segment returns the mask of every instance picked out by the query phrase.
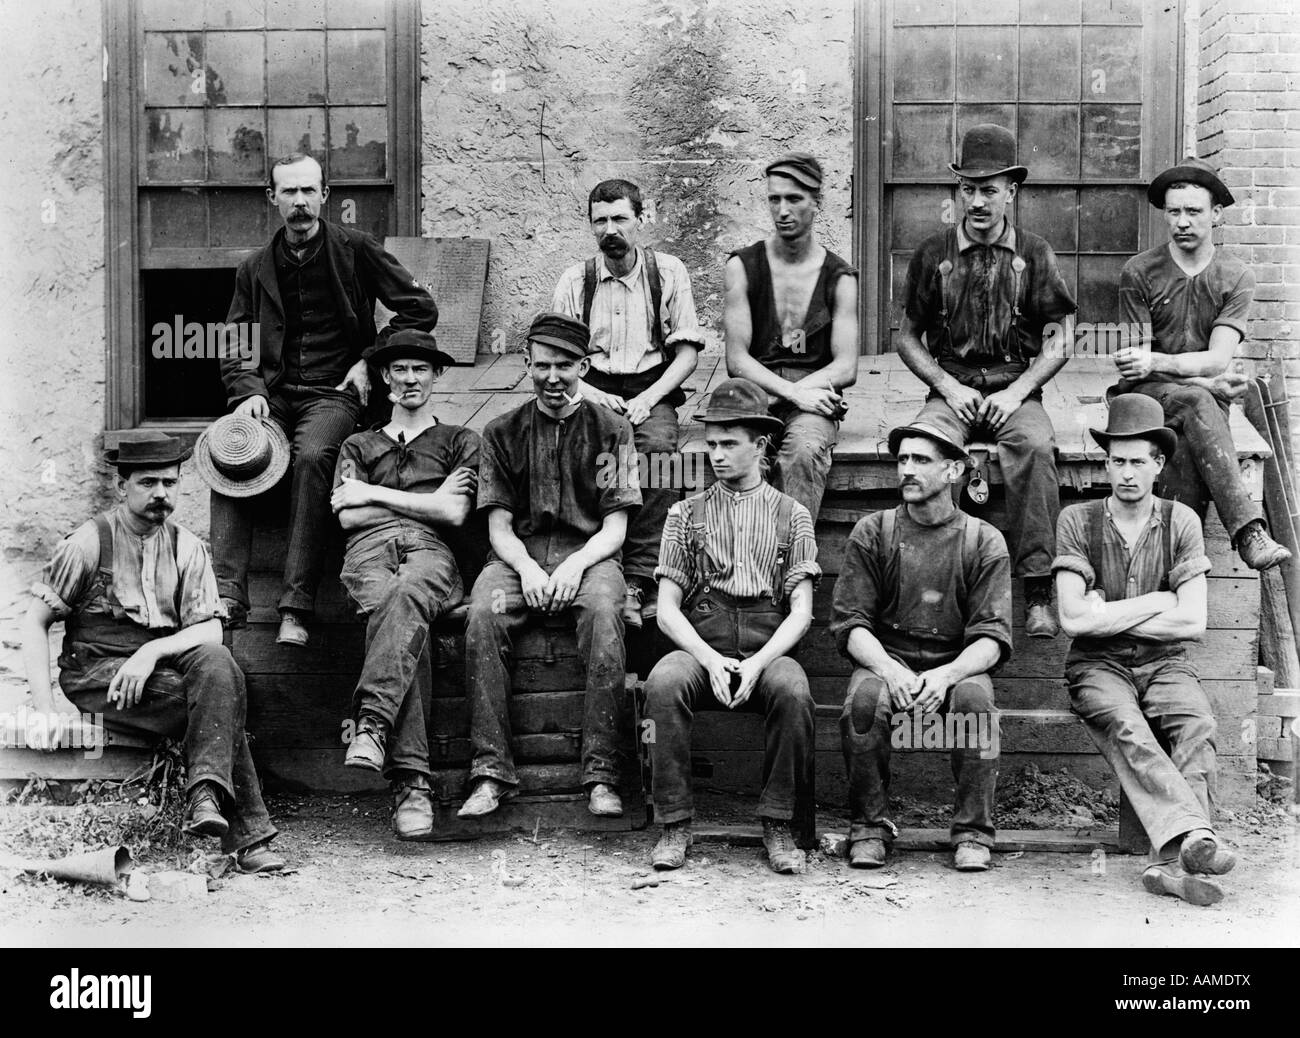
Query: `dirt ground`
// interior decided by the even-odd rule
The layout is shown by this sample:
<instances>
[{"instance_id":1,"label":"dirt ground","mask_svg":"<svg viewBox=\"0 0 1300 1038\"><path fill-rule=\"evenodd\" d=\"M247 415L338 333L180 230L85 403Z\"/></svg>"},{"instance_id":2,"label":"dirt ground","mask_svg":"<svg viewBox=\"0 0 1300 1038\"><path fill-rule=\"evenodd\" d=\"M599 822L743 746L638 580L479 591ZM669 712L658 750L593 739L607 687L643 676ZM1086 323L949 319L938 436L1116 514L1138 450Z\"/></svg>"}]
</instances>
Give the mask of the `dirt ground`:
<instances>
[{"instance_id":1,"label":"dirt ground","mask_svg":"<svg viewBox=\"0 0 1300 1038\"><path fill-rule=\"evenodd\" d=\"M653 875L647 864L654 831L612 834L544 830L458 843L400 844L389 832L387 801L381 797L273 797L270 807L282 834L276 844L293 869L279 876L226 875L207 895L187 902L133 902L121 895L0 870L0 945L128 945L231 946L334 945L837 945L1294 946L1300 931L1300 844L1295 821L1282 806L1270 805L1223 828L1242 860L1224 882L1228 895L1220 905L1200 909L1141 891L1139 857L1052 853L994 854L994 868L985 874L958 874L945 853L902 852L876 873L849 869L844 861L815 851L801 876L777 876L767 868L761 847L698 843L680 872ZM151 872L184 864L193 847L144 854L142 869ZM717 800L702 814L725 822L747 813L747 804ZM14 820L24 808L0 808L0 845L14 849ZM819 831L846 832L842 819L820 816ZM656 887L636 887L648 875L659 882Z\"/></svg>"}]
</instances>

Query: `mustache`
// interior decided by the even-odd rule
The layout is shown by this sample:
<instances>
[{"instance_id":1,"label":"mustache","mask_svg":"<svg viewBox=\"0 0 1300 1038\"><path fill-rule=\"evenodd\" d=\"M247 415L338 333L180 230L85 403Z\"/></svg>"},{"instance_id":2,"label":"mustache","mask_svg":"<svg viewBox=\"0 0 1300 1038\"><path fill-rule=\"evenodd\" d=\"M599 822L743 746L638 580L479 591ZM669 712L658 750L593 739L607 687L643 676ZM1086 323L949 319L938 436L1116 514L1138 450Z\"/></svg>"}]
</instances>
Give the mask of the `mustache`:
<instances>
[{"instance_id":1,"label":"mustache","mask_svg":"<svg viewBox=\"0 0 1300 1038\"><path fill-rule=\"evenodd\" d=\"M628 243L620 237L612 235L606 235L601 238L599 242L599 248L605 251L615 250L616 251L626 251L629 247Z\"/></svg>"}]
</instances>

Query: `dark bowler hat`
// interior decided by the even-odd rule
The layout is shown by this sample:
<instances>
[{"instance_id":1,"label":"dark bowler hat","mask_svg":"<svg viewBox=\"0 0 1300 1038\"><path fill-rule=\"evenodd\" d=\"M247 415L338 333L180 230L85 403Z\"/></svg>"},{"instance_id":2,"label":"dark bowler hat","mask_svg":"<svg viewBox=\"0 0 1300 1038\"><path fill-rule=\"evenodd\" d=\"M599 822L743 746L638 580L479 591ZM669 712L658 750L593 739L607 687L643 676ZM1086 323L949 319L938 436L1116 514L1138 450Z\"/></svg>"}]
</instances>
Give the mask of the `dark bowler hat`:
<instances>
[{"instance_id":1,"label":"dark bowler hat","mask_svg":"<svg viewBox=\"0 0 1300 1038\"><path fill-rule=\"evenodd\" d=\"M767 394L756 383L744 378L730 378L718 384L710 396L706 410L695 414L693 418L704 423L751 426L762 433L779 434L784 428L784 423L769 413Z\"/></svg>"},{"instance_id":2,"label":"dark bowler hat","mask_svg":"<svg viewBox=\"0 0 1300 1038\"><path fill-rule=\"evenodd\" d=\"M416 329L405 329L393 332L387 327L380 331L374 344L363 352L363 359L382 369L395 360L423 360L438 368L445 368L454 364L454 359L437 348L436 339L432 333Z\"/></svg>"},{"instance_id":3,"label":"dark bowler hat","mask_svg":"<svg viewBox=\"0 0 1300 1038\"><path fill-rule=\"evenodd\" d=\"M1016 164L1016 139L1009 130L994 124L980 124L970 128L963 136L957 162L948 164L950 169L956 176L974 179L985 179L1001 174L1008 174L1018 185L1028 177L1028 167Z\"/></svg>"},{"instance_id":4,"label":"dark bowler hat","mask_svg":"<svg viewBox=\"0 0 1300 1038\"><path fill-rule=\"evenodd\" d=\"M777 159L765 168L765 175L780 175L788 177L807 189L814 192L820 191L824 178L822 168L817 159L807 152L788 152Z\"/></svg>"},{"instance_id":5,"label":"dark bowler hat","mask_svg":"<svg viewBox=\"0 0 1300 1038\"><path fill-rule=\"evenodd\" d=\"M196 443L195 469L208 486L222 496L240 498L256 495L274 486L286 473L290 460L290 448L286 435L278 424L268 419L260 420L246 414L229 414L217 420L201 433Z\"/></svg>"},{"instance_id":6,"label":"dark bowler hat","mask_svg":"<svg viewBox=\"0 0 1300 1038\"><path fill-rule=\"evenodd\" d=\"M1135 393L1119 394L1110 400L1107 425L1105 430L1089 429L1092 436L1103 450L1108 450L1111 439L1141 438L1149 440L1157 444L1167 459L1174 455L1178 440L1177 434L1165 426L1164 410L1157 401L1146 395Z\"/></svg>"},{"instance_id":7,"label":"dark bowler hat","mask_svg":"<svg viewBox=\"0 0 1300 1038\"><path fill-rule=\"evenodd\" d=\"M183 462L192 456L193 450L185 447L180 439L155 430L135 430L123 432L120 436L118 447L106 450L103 455L108 463L119 466L147 467L151 466L164 467Z\"/></svg>"},{"instance_id":8,"label":"dark bowler hat","mask_svg":"<svg viewBox=\"0 0 1300 1038\"><path fill-rule=\"evenodd\" d=\"M935 443L947 459L969 464L970 459L963 445L955 441L942 429L925 422L915 422L894 429L889 433L888 442L890 453L897 456L902 439L910 436L926 438Z\"/></svg>"},{"instance_id":9,"label":"dark bowler hat","mask_svg":"<svg viewBox=\"0 0 1300 1038\"><path fill-rule=\"evenodd\" d=\"M541 312L533 319L528 334L528 342L536 342L554 347L580 359L588 356L589 350L590 334L588 326L581 321L556 312Z\"/></svg>"},{"instance_id":10,"label":"dark bowler hat","mask_svg":"<svg viewBox=\"0 0 1300 1038\"><path fill-rule=\"evenodd\" d=\"M1158 208L1164 208L1165 194L1171 184L1182 182L1190 182L1205 187L1210 191L1214 204L1225 206L1233 204L1235 200L1230 191L1217 175L1214 169L1206 161L1188 155L1181 163L1162 172L1153 180L1148 189L1148 197L1150 204Z\"/></svg>"}]
</instances>

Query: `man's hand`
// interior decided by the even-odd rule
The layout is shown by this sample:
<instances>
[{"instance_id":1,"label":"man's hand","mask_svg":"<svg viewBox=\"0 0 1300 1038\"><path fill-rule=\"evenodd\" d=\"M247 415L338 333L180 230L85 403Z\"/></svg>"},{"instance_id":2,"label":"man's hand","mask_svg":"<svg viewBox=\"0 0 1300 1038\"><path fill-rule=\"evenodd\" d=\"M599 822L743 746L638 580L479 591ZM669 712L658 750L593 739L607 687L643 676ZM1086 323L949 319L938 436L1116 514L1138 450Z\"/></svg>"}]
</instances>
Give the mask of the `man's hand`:
<instances>
[{"instance_id":1,"label":"man's hand","mask_svg":"<svg viewBox=\"0 0 1300 1038\"><path fill-rule=\"evenodd\" d=\"M754 656L739 662L737 671L740 675L740 685L732 698L731 709L735 709L739 707L749 699L763 671L764 667L756 663Z\"/></svg>"},{"instance_id":2,"label":"man's hand","mask_svg":"<svg viewBox=\"0 0 1300 1038\"><path fill-rule=\"evenodd\" d=\"M583 381L580 387L580 392L583 397L593 403L611 410L619 414L626 414L628 403L621 397L598 389Z\"/></svg>"},{"instance_id":3,"label":"man's hand","mask_svg":"<svg viewBox=\"0 0 1300 1038\"><path fill-rule=\"evenodd\" d=\"M984 398L977 412L977 417L994 431L998 431L1006 422L1024 403L1026 397L1013 386L1009 386Z\"/></svg>"},{"instance_id":4,"label":"man's hand","mask_svg":"<svg viewBox=\"0 0 1300 1038\"><path fill-rule=\"evenodd\" d=\"M371 485L355 478L345 476L338 487L332 492L330 500L331 507L336 514L346 508L362 507L375 503Z\"/></svg>"},{"instance_id":5,"label":"man's hand","mask_svg":"<svg viewBox=\"0 0 1300 1038\"><path fill-rule=\"evenodd\" d=\"M977 421L984 396L977 390L961 383L951 377L939 390L946 402L960 418L972 425Z\"/></svg>"},{"instance_id":6,"label":"man's hand","mask_svg":"<svg viewBox=\"0 0 1300 1038\"><path fill-rule=\"evenodd\" d=\"M1235 370L1222 372L1211 380L1210 390L1216 398L1230 404L1244 396L1248 389L1250 379L1245 373Z\"/></svg>"},{"instance_id":7,"label":"man's hand","mask_svg":"<svg viewBox=\"0 0 1300 1038\"><path fill-rule=\"evenodd\" d=\"M558 612L571 606L577 594L585 568L578 555L574 553L557 566L550 576L546 590L550 612Z\"/></svg>"},{"instance_id":8,"label":"man's hand","mask_svg":"<svg viewBox=\"0 0 1300 1038\"><path fill-rule=\"evenodd\" d=\"M842 396L833 389L827 386L816 387L799 384L792 391L790 400L801 411L830 418L836 414L843 402Z\"/></svg>"},{"instance_id":9,"label":"man's hand","mask_svg":"<svg viewBox=\"0 0 1300 1038\"><path fill-rule=\"evenodd\" d=\"M1120 349L1115 355L1115 363L1122 378L1131 381L1141 381L1151 374L1154 367L1153 350L1137 346L1127 346Z\"/></svg>"},{"instance_id":10,"label":"man's hand","mask_svg":"<svg viewBox=\"0 0 1300 1038\"><path fill-rule=\"evenodd\" d=\"M60 737L64 731L72 731L81 722L81 714L77 707L71 703L57 685L51 685L48 697L39 700L33 697L33 711L46 716L48 722L40 729L26 733L25 744L29 748L50 753L61 746ZM57 719L61 719L66 723L58 723Z\"/></svg>"},{"instance_id":11,"label":"man's hand","mask_svg":"<svg viewBox=\"0 0 1300 1038\"><path fill-rule=\"evenodd\" d=\"M950 673L944 666L919 673L916 694L911 706L923 713L931 713L942 706L954 682Z\"/></svg>"},{"instance_id":12,"label":"man's hand","mask_svg":"<svg viewBox=\"0 0 1300 1038\"><path fill-rule=\"evenodd\" d=\"M472 503L476 491L478 479L477 471L467 466L461 466L448 475L435 493L446 497L461 496L466 496L470 498Z\"/></svg>"},{"instance_id":13,"label":"man's hand","mask_svg":"<svg viewBox=\"0 0 1300 1038\"><path fill-rule=\"evenodd\" d=\"M522 595L527 606L536 611L545 611L547 605L549 576L541 566L531 559L528 566L519 571Z\"/></svg>"},{"instance_id":14,"label":"man's hand","mask_svg":"<svg viewBox=\"0 0 1300 1038\"><path fill-rule=\"evenodd\" d=\"M708 675L710 687L715 698L724 706L730 708L733 704L730 690L732 674L740 670L741 663L733 658L724 657L710 647L706 647L705 653L697 659Z\"/></svg>"},{"instance_id":15,"label":"man's hand","mask_svg":"<svg viewBox=\"0 0 1300 1038\"><path fill-rule=\"evenodd\" d=\"M137 705L142 697L145 683L156 668L159 661L156 651L147 644L137 649L115 675L107 691L107 701L117 702L119 710L129 709Z\"/></svg>"},{"instance_id":16,"label":"man's hand","mask_svg":"<svg viewBox=\"0 0 1300 1038\"><path fill-rule=\"evenodd\" d=\"M269 403L266 397L259 395L254 395L243 400L234 410L233 414L246 415L259 420L266 419L270 415Z\"/></svg>"},{"instance_id":17,"label":"man's hand","mask_svg":"<svg viewBox=\"0 0 1300 1038\"><path fill-rule=\"evenodd\" d=\"M898 710L906 709L911 706L920 684L920 677L903 664L891 660L890 668L878 674L885 683L893 706Z\"/></svg>"},{"instance_id":18,"label":"man's hand","mask_svg":"<svg viewBox=\"0 0 1300 1038\"><path fill-rule=\"evenodd\" d=\"M634 426L638 426L648 418L652 409L659 402L650 398L645 392L627 401L625 415L630 423Z\"/></svg>"},{"instance_id":19,"label":"man's hand","mask_svg":"<svg viewBox=\"0 0 1300 1038\"><path fill-rule=\"evenodd\" d=\"M334 388L343 392L350 385L356 389L360 402L364 407L367 403L370 390L370 380L367 365L364 360L358 360L346 373L342 382Z\"/></svg>"}]
</instances>

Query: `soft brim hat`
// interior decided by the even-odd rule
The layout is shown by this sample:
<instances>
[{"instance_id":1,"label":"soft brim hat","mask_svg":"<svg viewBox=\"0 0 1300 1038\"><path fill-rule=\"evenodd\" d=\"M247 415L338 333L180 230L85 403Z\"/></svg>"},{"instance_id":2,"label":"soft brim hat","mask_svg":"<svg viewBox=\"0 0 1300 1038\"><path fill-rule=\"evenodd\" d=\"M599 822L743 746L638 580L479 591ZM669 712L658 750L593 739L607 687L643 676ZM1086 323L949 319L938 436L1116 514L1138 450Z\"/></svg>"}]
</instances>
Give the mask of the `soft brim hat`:
<instances>
[{"instance_id":1,"label":"soft brim hat","mask_svg":"<svg viewBox=\"0 0 1300 1038\"><path fill-rule=\"evenodd\" d=\"M754 428L760 432L776 435L783 431L784 423L769 413L767 395L756 383L744 378L731 378L719 383L710 396L706 410L695 414L694 418L700 422L727 425L743 425Z\"/></svg>"},{"instance_id":2,"label":"soft brim hat","mask_svg":"<svg viewBox=\"0 0 1300 1038\"><path fill-rule=\"evenodd\" d=\"M588 326L581 321L556 312L544 312L537 315L531 323L528 334L528 341L551 346L579 359L587 357L590 351L590 334Z\"/></svg>"},{"instance_id":3,"label":"soft brim hat","mask_svg":"<svg viewBox=\"0 0 1300 1038\"><path fill-rule=\"evenodd\" d=\"M788 152L767 166L764 171L765 175L780 175L788 177L807 189L815 192L820 191L824 180L823 170L817 159L809 153L801 152Z\"/></svg>"},{"instance_id":4,"label":"soft brim hat","mask_svg":"<svg viewBox=\"0 0 1300 1038\"><path fill-rule=\"evenodd\" d=\"M1089 428L1090 434L1103 450L1108 450L1111 440L1139 438L1157 443L1167 460L1173 456L1177 448L1178 438L1175 432L1164 425L1164 412L1159 402L1143 394L1128 393L1118 395L1110 400L1106 428L1102 430Z\"/></svg>"},{"instance_id":5,"label":"soft brim hat","mask_svg":"<svg viewBox=\"0 0 1300 1038\"><path fill-rule=\"evenodd\" d=\"M390 333L386 327L379 335L373 345L363 352L363 358L369 363L382 369L393 361L401 359L417 359L425 361L440 369L454 365L455 359L437 348L436 339L432 333L415 329L405 329Z\"/></svg>"},{"instance_id":6,"label":"soft brim hat","mask_svg":"<svg viewBox=\"0 0 1300 1038\"><path fill-rule=\"evenodd\" d=\"M193 450L185 447L180 439L161 432L150 430L133 430L122 433L117 447L104 450L104 457L107 462L114 465L141 467L155 466L162 467L183 463L192 456Z\"/></svg>"},{"instance_id":7,"label":"soft brim hat","mask_svg":"<svg viewBox=\"0 0 1300 1038\"><path fill-rule=\"evenodd\" d=\"M1214 204L1225 206L1233 205L1235 199L1227 187L1208 163L1196 157L1188 156L1181 163L1162 172L1153 180L1148 189L1148 199L1151 205L1163 209L1167 190L1173 183L1188 182L1200 185L1210 191Z\"/></svg>"},{"instance_id":8,"label":"soft brim hat","mask_svg":"<svg viewBox=\"0 0 1300 1038\"><path fill-rule=\"evenodd\" d=\"M982 179L1005 174L1018 184L1027 178L1029 171L1026 166L1015 164L1016 144L1014 135L1003 127L993 124L980 124L969 129L963 136L957 163L949 163L949 169L957 176L972 179Z\"/></svg>"},{"instance_id":9,"label":"soft brim hat","mask_svg":"<svg viewBox=\"0 0 1300 1038\"><path fill-rule=\"evenodd\" d=\"M249 415L231 414L217 420L199 435L195 448L194 465L200 476L211 489L227 497L249 497L264 492L277 484L289 469L290 447L282 428L268 419L258 420Z\"/></svg>"},{"instance_id":10,"label":"soft brim hat","mask_svg":"<svg viewBox=\"0 0 1300 1038\"><path fill-rule=\"evenodd\" d=\"M927 423L915 422L894 429L889 433L888 440L890 454L897 456L902 439L910 436L925 438L935 443L949 460L959 461L966 464L971 460L963 445L956 442L942 430Z\"/></svg>"}]
</instances>

